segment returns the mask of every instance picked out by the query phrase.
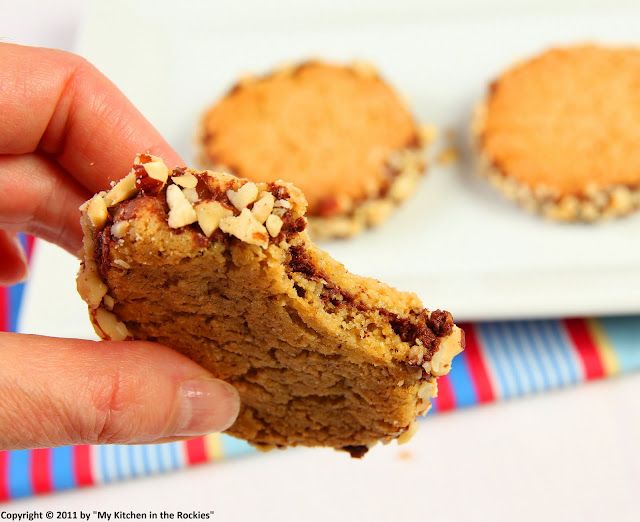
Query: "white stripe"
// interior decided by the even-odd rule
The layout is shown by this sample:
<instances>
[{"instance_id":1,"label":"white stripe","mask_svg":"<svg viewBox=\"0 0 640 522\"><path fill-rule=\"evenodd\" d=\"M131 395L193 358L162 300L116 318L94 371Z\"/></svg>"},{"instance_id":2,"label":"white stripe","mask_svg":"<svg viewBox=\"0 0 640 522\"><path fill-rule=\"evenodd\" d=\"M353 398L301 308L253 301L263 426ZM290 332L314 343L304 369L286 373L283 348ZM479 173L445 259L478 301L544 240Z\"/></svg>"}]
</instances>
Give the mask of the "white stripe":
<instances>
[{"instance_id":1,"label":"white stripe","mask_svg":"<svg viewBox=\"0 0 640 522\"><path fill-rule=\"evenodd\" d=\"M92 476L95 483L99 484L104 482L103 471L101 467L100 458L100 447L93 445L89 446L90 458L90 464Z\"/></svg>"}]
</instances>

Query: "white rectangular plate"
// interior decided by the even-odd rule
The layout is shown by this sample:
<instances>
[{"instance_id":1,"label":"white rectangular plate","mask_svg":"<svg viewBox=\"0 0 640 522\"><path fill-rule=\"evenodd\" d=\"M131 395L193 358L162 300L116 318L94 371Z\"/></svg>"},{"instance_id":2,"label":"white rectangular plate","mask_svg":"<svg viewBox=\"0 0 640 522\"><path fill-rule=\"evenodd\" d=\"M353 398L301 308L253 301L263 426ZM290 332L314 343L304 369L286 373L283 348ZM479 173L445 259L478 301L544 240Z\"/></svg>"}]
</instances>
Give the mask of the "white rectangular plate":
<instances>
[{"instance_id":1,"label":"white rectangular plate","mask_svg":"<svg viewBox=\"0 0 640 522\"><path fill-rule=\"evenodd\" d=\"M325 243L326 249L355 273L372 276L408 290L417 291L429 308L447 308L460 320L640 312L640 215L598 225L566 225L551 223L529 215L504 200L473 174L466 139L471 109L489 81L508 64L553 45L591 40L613 43L637 43L640 8L580 7L580 3L516 8L513 2L491 2L491 7L458 1L439 8L420 2L279 2L276 7L267 2L130 2L119 0L94 3L81 33L80 51L102 69L162 132L188 162L194 160L193 133L201 111L225 91L241 73L265 71L278 64L314 57L336 60L366 59L378 65L384 76L406 96L419 119L456 132L462 157L454 166L432 166L416 194L381 227L351 240Z\"/></svg>"}]
</instances>

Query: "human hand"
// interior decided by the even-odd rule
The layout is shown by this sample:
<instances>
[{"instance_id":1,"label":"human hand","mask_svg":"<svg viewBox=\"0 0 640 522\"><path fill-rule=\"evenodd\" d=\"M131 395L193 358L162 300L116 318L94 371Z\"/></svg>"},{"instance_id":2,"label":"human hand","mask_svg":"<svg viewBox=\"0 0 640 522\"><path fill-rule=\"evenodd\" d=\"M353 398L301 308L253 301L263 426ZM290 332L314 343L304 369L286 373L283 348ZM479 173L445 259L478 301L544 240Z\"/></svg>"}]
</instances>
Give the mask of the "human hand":
<instances>
[{"instance_id":1,"label":"human hand","mask_svg":"<svg viewBox=\"0 0 640 522\"><path fill-rule=\"evenodd\" d=\"M0 242L0 284L12 284L26 278L27 265L15 234L21 230L54 243L77 255L82 244L78 207L94 193L104 189L128 172L134 154L145 150L163 157L168 164L182 164L181 159L113 84L82 58L60 51L0 44ZM215 378L195 363L167 347L147 342L100 342L0 333L0 449L7 449L89 443L131 443L162 442L227 429L234 421L240 405L235 388Z\"/></svg>"}]
</instances>

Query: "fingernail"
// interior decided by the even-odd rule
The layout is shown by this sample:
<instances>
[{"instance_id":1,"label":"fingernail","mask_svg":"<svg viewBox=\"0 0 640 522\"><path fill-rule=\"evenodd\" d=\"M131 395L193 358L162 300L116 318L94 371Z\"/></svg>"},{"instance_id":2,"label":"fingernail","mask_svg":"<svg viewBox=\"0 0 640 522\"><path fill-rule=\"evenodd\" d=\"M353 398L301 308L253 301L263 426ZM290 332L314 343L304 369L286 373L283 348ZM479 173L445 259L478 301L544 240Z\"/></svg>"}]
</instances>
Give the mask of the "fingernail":
<instances>
[{"instance_id":1,"label":"fingernail","mask_svg":"<svg viewBox=\"0 0 640 522\"><path fill-rule=\"evenodd\" d=\"M180 388L180 411L175 436L194 436L223 431L230 427L236 419L239 411L240 402L238 392L234 387L223 381L211 378L191 380L183 382Z\"/></svg>"}]
</instances>

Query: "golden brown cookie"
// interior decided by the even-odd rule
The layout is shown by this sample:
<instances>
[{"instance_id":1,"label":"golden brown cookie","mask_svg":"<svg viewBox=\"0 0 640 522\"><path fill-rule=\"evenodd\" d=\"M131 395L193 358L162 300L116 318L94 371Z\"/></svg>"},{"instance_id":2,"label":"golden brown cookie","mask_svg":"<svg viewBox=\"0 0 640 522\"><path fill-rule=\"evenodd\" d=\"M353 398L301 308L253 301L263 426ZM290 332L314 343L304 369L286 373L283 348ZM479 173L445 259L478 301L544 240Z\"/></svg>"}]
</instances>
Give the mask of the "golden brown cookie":
<instances>
[{"instance_id":1,"label":"golden brown cookie","mask_svg":"<svg viewBox=\"0 0 640 522\"><path fill-rule=\"evenodd\" d=\"M604 218L624 215L640 207L640 56L640 50L635 48L614 48L586 45L552 50L513 66L493 82L486 98L476 113L473 129L482 173L505 194L525 207L553 219L568 221L593 221Z\"/></svg>"},{"instance_id":2,"label":"golden brown cookie","mask_svg":"<svg viewBox=\"0 0 640 522\"><path fill-rule=\"evenodd\" d=\"M309 204L308 216L314 237L347 237L384 221L395 206L411 195L425 168L419 129L403 101L372 67L364 64L343 66L311 61L281 70L260 78L247 79L237 84L203 116L199 137L202 163L208 168L224 169L254 181L269 182L281 179L295 183L304 192Z\"/></svg>"},{"instance_id":3,"label":"golden brown cookie","mask_svg":"<svg viewBox=\"0 0 640 522\"><path fill-rule=\"evenodd\" d=\"M143 339L161 342L183 353L238 389L242 400L241 415L228 432L261 447L330 446L360 456L373 444L412 434L415 417L426 412L437 389L435 379L449 371L452 358L462 350L463 336L448 312L425 310L415 294L399 292L375 280L354 276L310 241L306 229L306 201L300 190L286 182L255 183L228 174L177 168L170 171L160 159L144 154L136 158L132 171L109 191L99 193L83 205L84 254L78 280L79 293L88 304L95 331L106 340Z\"/></svg>"}]
</instances>

